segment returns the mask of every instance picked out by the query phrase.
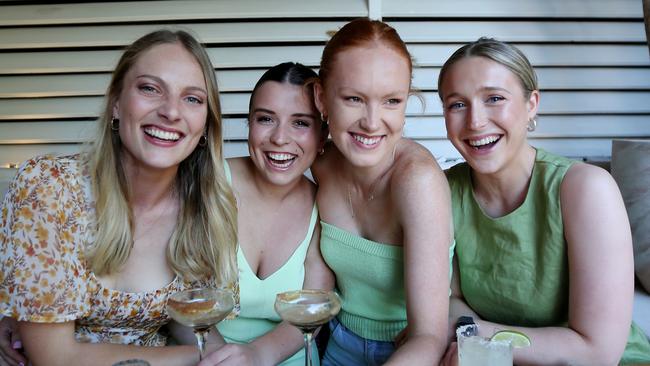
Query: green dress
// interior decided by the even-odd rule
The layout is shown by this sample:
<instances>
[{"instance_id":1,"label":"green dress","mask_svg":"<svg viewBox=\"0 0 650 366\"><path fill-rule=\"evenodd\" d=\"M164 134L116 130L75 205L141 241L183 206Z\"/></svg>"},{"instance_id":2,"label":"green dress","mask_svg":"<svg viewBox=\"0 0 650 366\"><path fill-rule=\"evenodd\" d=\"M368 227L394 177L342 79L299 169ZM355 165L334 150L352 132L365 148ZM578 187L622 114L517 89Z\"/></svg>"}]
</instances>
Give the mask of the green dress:
<instances>
[{"instance_id":1,"label":"green dress","mask_svg":"<svg viewBox=\"0 0 650 366\"><path fill-rule=\"evenodd\" d=\"M531 327L566 326L568 321L568 297L569 293L568 262L560 202L560 187L563 179L573 161L538 149L527 196L521 206L503 217L492 218L485 214L474 198L469 167L466 162L450 168L447 175L451 190L457 255L462 293L469 306L483 319L497 323ZM650 345L644 334L636 325L632 324L629 338L621 364L650 362Z\"/></svg>"}]
</instances>

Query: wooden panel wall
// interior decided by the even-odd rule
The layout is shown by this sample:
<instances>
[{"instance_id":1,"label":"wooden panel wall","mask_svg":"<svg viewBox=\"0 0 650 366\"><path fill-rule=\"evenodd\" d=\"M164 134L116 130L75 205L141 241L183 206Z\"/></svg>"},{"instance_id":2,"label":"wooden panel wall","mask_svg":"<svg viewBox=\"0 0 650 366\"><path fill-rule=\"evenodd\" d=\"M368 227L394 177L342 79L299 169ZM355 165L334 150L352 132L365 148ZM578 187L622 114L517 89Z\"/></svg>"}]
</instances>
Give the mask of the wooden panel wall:
<instances>
[{"instance_id":1,"label":"wooden panel wall","mask_svg":"<svg viewBox=\"0 0 650 366\"><path fill-rule=\"evenodd\" d=\"M612 138L650 138L650 60L643 27L641 2L637 0L436 0L339 0L317 1L291 0L197 0L187 1L168 1L82 2L46 4L26 1L0 1L0 192L14 173L12 166L36 154L78 151L93 134L110 74L123 47L147 32L162 27L189 29L205 43L215 66L221 90L226 121L226 151L229 156L246 154L246 116L249 93L256 80L266 68L283 61L297 61L316 68L329 33L351 19L371 14L392 24L403 37L415 59L414 86L421 90L426 103L423 107L417 99L410 100L405 134L425 145L443 162L459 155L446 140L441 108L436 93L437 76L442 63L461 44L485 35L515 43L527 54L538 71L542 92L538 130L530 135L533 144L570 157L609 160Z\"/></svg>"}]
</instances>

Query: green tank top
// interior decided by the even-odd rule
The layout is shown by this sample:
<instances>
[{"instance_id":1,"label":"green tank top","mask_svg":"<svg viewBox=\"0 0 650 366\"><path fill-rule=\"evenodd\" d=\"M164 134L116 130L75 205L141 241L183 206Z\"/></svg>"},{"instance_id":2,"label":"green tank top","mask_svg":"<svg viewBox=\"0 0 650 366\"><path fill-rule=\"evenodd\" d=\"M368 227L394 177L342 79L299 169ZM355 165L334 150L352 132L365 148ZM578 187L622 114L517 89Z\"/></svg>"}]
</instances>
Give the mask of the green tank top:
<instances>
[{"instance_id":1,"label":"green tank top","mask_svg":"<svg viewBox=\"0 0 650 366\"><path fill-rule=\"evenodd\" d=\"M381 341L393 341L395 336L407 325L403 269L403 248L400 246L378 243L353 234L322 221L320 249L324 260L336 275L336 286L342 301L342 308L337 317L344 326L363 338Z\"/></svg>"},{"instance_id":2,"label":"green tank top","mask_svg":"<svg viewBox=\"0 0 650 366\"><path fill-rule=\"evenodd\" d=\"M217 327L227 343L249 343L272 330L280 323L281 319L274 309L274 305L276 294L285 291L302 289L305 275L304 263L312 236L318 219L318 213L316 204L314 204L305 238L297 247L285 264L265 279L261 279L254 273L239 246L237 252L238 275L240 295L240 311L236 319L220 321ZM287 366L302 366L305 362L305 352L303 348L278 365ZM320 366L318 350L314 343L312 350L312 360L314 360L314 366ZM228 181L232 184L232 179L229 166L226 162L224 165Z\"/></svg>"},{"instance_id":3,"label":"green tank top","mask_svg":"<svg viewBox=\"0 0 650 366\"><path fill-rule=\"evenodd\" d=\"M465 162L449 169L447 175L451 191L457 256L462 293L469 306L482 318L497 323L531 327L566 326L568 321L568 262L560 202L560 189L562 180L574 161L537 149L536 158L527 195L521 206L505 216L493 218L485 214L474 198L469 167ZM622 362L650 362L650 344L640 329L633 324Z\"/></svg>"}]
</instances>

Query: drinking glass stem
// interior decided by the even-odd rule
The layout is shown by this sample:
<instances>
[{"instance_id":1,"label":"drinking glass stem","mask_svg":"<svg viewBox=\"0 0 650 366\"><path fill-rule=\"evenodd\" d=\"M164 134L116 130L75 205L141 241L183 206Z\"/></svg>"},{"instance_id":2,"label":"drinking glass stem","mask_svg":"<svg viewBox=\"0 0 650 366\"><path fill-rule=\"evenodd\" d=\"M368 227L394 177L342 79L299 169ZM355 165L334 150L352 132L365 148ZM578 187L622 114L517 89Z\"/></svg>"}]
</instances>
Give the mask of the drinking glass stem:
<instances>
[{"instance_id":1,"label":"drinking glass stem","mask_svg":"<svg viewBox=\"0 0 650 366\"><path fill-rule=\"evenodd\" d=\"M207 331L195 331L194 333L196 337L199 351L199 354L200 360L203 360L205 353L206 337Z\"/></svg>"},{"instance_id":2,"label":"drinking glass stem","mask_svg":"<svg viewBox=\"0 0 650 366\"><path fill-rule=\"evenodd\" d=\"M304 332L305 352L305 366L312 366L311 353L312 355L311 348L313 333L311 332L306 332L305 334Z\"/></svg>"}]
</instances>

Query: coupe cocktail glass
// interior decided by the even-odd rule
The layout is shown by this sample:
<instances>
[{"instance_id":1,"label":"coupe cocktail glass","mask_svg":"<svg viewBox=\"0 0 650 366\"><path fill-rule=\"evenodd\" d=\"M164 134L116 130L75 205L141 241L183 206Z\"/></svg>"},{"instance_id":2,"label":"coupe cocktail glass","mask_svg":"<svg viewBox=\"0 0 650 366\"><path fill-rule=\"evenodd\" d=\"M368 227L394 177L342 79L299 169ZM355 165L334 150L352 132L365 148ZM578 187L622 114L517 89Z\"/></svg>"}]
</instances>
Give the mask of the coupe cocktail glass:
<instances>
[{"instance_id":1,"label":"coupe cocktail glass","mask_svg":"<svg viewBox=\"0 0 650 366\"><path fill-rule=\"evenodd\" d=\"M216 325L230 313L234 307L234 299L233 292L227 289L205 288L186 290L172 294L168 299L166 308L170 316L176 321L181 324L192 328L197 339L197 344L199 351L200 359L203 359L205 355L206 336L212 326Z\"/></svg>"},{"instance_id":2,"label":"coupe cocktail glass","mask_svg":"<svg viewBox=\"0 0 650 366\"><path fill-rule=\"evenodd\" d=\"M458 344L458 354L459 366L513 366L513 353L511 343L506 341L492 341L486 338L477 336L477 329L475 324L460 326L456 331Z\"/></svg>"},{"instance_id":3,"label":"coupe cocktail glass","mask_svg":"<svg viewBox=\"0 0 650 366\"><path fill-rule=\"evenodd\" d=\"M318 290L298 290L277 294L275 304L275 310L280 316L284 320L301 330L304 336L305 354L305 366L312 366L311 353L311 345L314 332L321 326L337 315L341 307L340 300L337 294L332 291Z\"/></svg>"}]
</instances>

